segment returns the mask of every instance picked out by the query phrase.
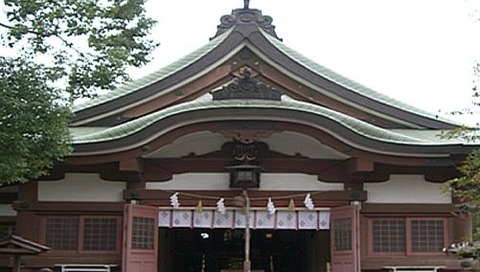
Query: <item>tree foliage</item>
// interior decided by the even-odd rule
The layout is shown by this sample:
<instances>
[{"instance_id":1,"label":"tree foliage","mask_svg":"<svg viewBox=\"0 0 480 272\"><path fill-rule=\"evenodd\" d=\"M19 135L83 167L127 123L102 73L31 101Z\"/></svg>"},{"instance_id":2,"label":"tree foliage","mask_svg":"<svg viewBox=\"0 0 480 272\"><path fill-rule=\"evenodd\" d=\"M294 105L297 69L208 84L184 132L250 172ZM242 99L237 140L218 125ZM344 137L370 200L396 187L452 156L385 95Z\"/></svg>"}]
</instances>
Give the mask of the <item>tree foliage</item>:
<instances>
[{"instance_id":1,"label":"tree foliage","mask_svg":"<svg viewBox=\"0 0 480 272\"><path fill-rule=\"evenodd\" d=\"M478 149L471 152L467 157L464 163L458 168L462 174L462 176L451 180L447 182L447 184L451 190L452 193L463 202L467 202L473 205L480 205L480 150Z\"/></svg>"},{"instance_id":2,"label":"tree foliage","mask_svg":"<svg viewBox=\"0 0 480 272\"><path fill-rule=\"evenodd\" d=\"M145 0L5 0L6 12L8 23L1 23L0 25L8 29L5 39L6 45L12 47L21 46L21 53L24 58L37 58L42 55L46 66L54 69L57 74L67 82L65 89L72 99L94 96L98 90L109 90L129 79L126 68L132 66L138 67L145 64L149 61L148 56L158 44L148 38L151 29L156 22L152 19L146 17L144 8Z\"/></svg>"},{"instance_id":3,"label":"tree foliage","mask_svg":"<svg viewBox=\"0 0 480 272\"><path fill-rule=\"evenodd\" d=\"M447 181L444 185L444 190L450 192L462 202L463 208L471 215L473 226L473 237L476 241L480 239L480 149L476 149L469 154L466 159L458 169L462 175L460 177ZM474 142L479 140L478 128L474 128L462 126L441 135L442 137L449 138L462 138L469 142Z\"/></svg>"},{"instance_id":4,"label":"tree foliage","mask_svg":"<svg viewBox=\"0 0 480 272\"><path fill-rule=\"evenodd\" d=\"M45 174L55 161L69 154L71 150L68 125L71 114L69 107L76 99L96 96L99 91L110 90L128 80L127 68L131 66L140 67L149 61L148 55L159 45L148 37L152 28L156 22L146 16L144 6L146 0L4 0L6 21L0 21L0 29L4 30L2 36L3 46L17 52L13 57L0 53L0 151L0 186L37 178Z\"/></svg>"},{"instance_id":5,"label":"tree foliage","mask_svg":"<svg viewBox=\"0 0 480 272\"><path fill-rule=\"evenodd\" d=\"M70 140L68 126L70 112L67 106L61 104L60 90L45 83L52 77L51 71L32 62L26 62L9 58L0 57L0 151L0 181L4 184L9 184L25 181L29 178L36 178L44 174L54 161L69 153L70 149L69 144Z\"/></svg>"}]
</instances>

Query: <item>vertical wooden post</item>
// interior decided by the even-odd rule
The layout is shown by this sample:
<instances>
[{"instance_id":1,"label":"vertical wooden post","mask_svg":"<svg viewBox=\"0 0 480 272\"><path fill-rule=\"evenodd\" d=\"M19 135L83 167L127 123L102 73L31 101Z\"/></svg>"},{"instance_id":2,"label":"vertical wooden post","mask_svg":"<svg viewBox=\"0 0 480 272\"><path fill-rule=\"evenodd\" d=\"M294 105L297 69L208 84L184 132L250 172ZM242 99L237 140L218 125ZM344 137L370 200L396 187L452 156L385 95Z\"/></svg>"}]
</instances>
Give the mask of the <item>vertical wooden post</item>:
<instances>
[{"instance_id":1,"label":"vertical wooden post","mask_svg":"<svg viewBox=\"0 0 480 272\"><path fill-rule=\"evenodd\" d=\"M20 258L21 256L16 254L14 255L13 272L19 272L21 271L20 262Z\"/></svg>"},{"instance_id":2,"label":"vertical wooden post","mask_svg":"<svg viewBox=\"0 0 480 272\"><path fill-rule=\"evenodd\" d=\"M250 251L250 200L248 195L247 190L243 190L243 195L245 199L245 208L246 216L245 237L245 257L243 269L244 272L251 272Z\"/></svg>"}]
</instances>

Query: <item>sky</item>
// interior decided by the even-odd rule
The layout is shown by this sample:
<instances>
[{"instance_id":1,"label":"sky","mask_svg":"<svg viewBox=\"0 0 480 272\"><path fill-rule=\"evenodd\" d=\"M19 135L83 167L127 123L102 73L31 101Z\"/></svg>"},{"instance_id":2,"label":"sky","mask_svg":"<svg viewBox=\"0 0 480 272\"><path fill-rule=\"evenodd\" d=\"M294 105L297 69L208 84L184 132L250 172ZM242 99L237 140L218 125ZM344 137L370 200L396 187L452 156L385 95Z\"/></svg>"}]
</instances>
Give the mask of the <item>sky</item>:
<instances>
[{"instance_id":1,"label":"sky","mask_svg":"<svg viewBox=\"0 0 480 272\"><path fill-rule=\"evenodd\" d=\"M278 35L286 45L324 66L361 84L411 105L462 123L473 124L480 120L479 115L452 116L445 113L472 106L473 66L476 60L480 61L480 0L298 0L294 1L280 0L250 0L250 8L260 9L264 14L272 17ZM231 14L232 9L243 7L243 0L176 0L172 1L148 0L146 6L147 14L159 22L152 32L152 38L161 44L153 53L151 62L142 68L129 70L134 79L162 68L207 43L215 34L222 15ZM0 9L4 5L0 0Z\"/></svg>"},{"instance_id":2,"label":"sky","mask_svg":"<svg viewBox=\"0 0 480 272\"><path fill-rule=\"evenodd\" d=\"M271 16L278 35L286 45L320 64L375 90L437 115L471 106L472 80L472 68L476 60L480 60L480 11L475 13L476 9L480 10L480 0L298 0L294 1L278 0L250 0L250 8L260 9L264 15ZM222 15L230 14L232 9L243 7L243 0L185 0L165 1L149 0L146 7L148 15L159 21L152 33L152 37L161 44L154 53L152 62L140 69L131 70L134 78L156 70L195 50L209 41L214 35ZM446 115L447 118L469 124L477 118Z\"/></svg>"}]
</instances>

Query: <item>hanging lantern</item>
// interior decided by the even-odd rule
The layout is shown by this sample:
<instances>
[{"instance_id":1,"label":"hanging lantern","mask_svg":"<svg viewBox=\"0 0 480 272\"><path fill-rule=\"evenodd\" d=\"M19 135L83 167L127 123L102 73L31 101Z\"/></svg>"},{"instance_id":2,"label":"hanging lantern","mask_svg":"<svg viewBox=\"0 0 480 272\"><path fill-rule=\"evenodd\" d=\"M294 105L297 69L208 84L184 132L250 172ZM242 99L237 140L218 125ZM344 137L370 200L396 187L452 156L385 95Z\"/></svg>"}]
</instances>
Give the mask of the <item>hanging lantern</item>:
<instances>
[{"instance_id":1,"label":"hanging lantern","mask_svg":"<svg viewBox=\"0 0 480 272\"><path fill-rule=\"evenodd\" d=\"M243 165L238 165L227 167L230 171L230 188L259 188L260 178L260 167L256 165L242 164Z\"/></svg>"}]
</instances>

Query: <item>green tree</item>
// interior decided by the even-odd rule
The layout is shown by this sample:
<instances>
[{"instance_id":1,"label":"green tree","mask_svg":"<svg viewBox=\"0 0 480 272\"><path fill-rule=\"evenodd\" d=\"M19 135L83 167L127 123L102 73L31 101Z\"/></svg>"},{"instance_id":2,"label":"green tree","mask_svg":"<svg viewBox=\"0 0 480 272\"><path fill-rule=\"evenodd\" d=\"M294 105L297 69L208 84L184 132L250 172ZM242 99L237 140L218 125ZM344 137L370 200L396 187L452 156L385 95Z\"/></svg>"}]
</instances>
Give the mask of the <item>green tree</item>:
<instances>
[{"instance_id":1,"label":"green tree","mask_svg":"<svg viewBox=\"0 0 480 272\"><path fill-rule=\"evenodd\" d=\"M0 57L0 151L0 181L4 184L27 181L28 178L36 178L45 173L55 160L68 154L70 150L68 125L70 113L68 107L61 104L60 90L45 83L52 77L48 69L32 62L26 62L22 60Z\"/></svg>"},{"instance_id":2,"label":"green tree","mask_svg":"<svg viewBox=\"0 0 480 272\"><path fill-rule=\"evenodd\" d=\"M467 205L466 207L472 219L473 226L473 240L480 240L480 148L471 152L463 163L458 168L462 176L461 177L450 180L444 184L444 190L450 192ZM473 126L461 126L453 130L440 134L441 137L450 139L455 138L460 138L468 142L478 142L480 139L480 124L478 123ZM480 92L478 91L480 75L480 65L478 62L473 68L475 81L474 79L473 85L472 104L474 108L480 106L478 100L480 97ZM478 114L477 110L469 109L464 109L457 111L451 113L455 115L471 115Z\"/></svg>"},{"instance_id":3,"label":"green tree","mask_svg":"<svg viewBox=\"0 0 480 272\"><path fill-rule=\"evenodd\" d=\"M11 47L20 46L22 58L41 58L50 67L55 68L57 73L67 82L65 90L73 99L81 97L91 97L100 89L109 90L129 79L126 69L129 65L137 67L145 64L149 61L148 56L158 44L147 37L157 21L146 17L144 8L145 0L4 0L8 22L0 25L8 30L5 40L6 45Z\"/></svg>"},{"instance_id":4,"label":"green tree","mask_svg":"<svg viewBox=\"0 0 480 272\"><path fill-rule=\"evenodd\" d=\"M69 106L78 98L94 97L99 91L110 90L129 80L127 68L131 66L140 67L149 61L148 55L159 45L148 37L156 21L146 16L144 6L146 0L4 0L5 21L0 21L0 28L4 30L2 37L3 47L9 47L16 52L15 57L0 56L0 151L0 186L37 178L45 174L55 161L70 153L70 137L68 126L70 115Z\"/></svg>"}]
</instances>

